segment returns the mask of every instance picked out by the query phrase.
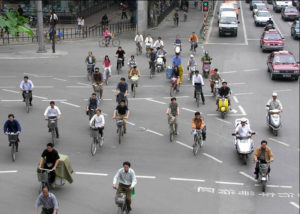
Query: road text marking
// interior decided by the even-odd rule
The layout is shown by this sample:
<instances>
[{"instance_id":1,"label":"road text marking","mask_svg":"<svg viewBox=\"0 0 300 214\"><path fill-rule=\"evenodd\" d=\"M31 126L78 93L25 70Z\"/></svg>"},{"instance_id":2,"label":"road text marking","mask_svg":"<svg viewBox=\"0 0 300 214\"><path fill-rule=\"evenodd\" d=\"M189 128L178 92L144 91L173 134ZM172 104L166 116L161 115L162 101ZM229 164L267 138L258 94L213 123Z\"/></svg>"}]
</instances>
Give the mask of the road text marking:
<instances>
[{"instance_id":1,"label":"road text marking","mask_svg":"<svg viewBox=\"0 0 300 214\"><path fill-rule=\"evenodd\" d=\"M215 183L219 184L232 185L236 185L243 186L244 184L245 183L231 182L219 181L215 181Z\"/></svg>"}]
</instances>

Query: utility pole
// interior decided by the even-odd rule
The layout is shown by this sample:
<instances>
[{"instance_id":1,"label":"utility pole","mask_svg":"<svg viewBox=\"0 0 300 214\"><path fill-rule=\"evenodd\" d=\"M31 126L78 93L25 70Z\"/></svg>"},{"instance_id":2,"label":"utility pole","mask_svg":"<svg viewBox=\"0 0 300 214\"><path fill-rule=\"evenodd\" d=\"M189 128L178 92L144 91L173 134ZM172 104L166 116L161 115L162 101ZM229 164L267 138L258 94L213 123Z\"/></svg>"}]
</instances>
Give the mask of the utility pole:
<instances>
[{"instance_id":1,"label":"utility pole","mask_svg":"<svg viewBox=\"0 0 300 214\"><path fill-rule=\"evenodd\" d=\"M37 19L38 26L37 30L38 34L38 48L37 53L44 53L46 52L44 39L43 30L43 19L42 4L42 0L36 0Z\"/></svg>"}]
</instances>

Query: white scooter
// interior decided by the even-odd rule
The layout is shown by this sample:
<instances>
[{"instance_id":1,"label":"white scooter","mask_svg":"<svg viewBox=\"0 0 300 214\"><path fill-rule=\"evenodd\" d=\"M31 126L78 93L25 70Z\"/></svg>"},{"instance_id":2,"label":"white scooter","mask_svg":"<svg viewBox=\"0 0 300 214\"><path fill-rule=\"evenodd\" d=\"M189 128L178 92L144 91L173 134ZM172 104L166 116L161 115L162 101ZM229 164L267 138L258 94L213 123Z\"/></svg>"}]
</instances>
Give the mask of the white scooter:
<instances>
[{"instance_id":1,"label":"white scooter","mask_svg":"<svg viewBox=\"0 0 300 214\"><path fill-rule=\"evenodd\" d=\"M175 55L178 54L180 54L181 50L181 44L174 44Z\"/></svg>"},{"instance_id":2,"label":"white scooter","mask_svg":"<svg viewBox=\"0 0 300 214\"><path fill-rule=\"evenodd\" d=\"M196 65L192 65L194 66L189 66L189 80L192 80L194 74L196 70Z\"/></svg>"},{"instance_id":3,"label":"white scooter","mask_svg":"<svg viewBox=\"0 0 300 214\"><path fill-rule=\"evenodd\" d=\"M237 152L239 156L243 161L243 162L246 166L248 158L251 153L253 153L254 149L254 142L251 137L253 136L251 135L255 135L255 132L253 132L246 137L242 137L233 133L235 146ZM235 122L235 128L241 123L241 119L236 119ZM246 124L248 124L250 128L250 126L248 118Z\"/></svg>"},{"instance_id":4,"label":"white scooter","mask_svg":"<svg viewBox=\"0 0 300 214\"><path fill-rule=\"evenodd\" d=\"M158 55L157 58L155 68L156 68L156 72L158 73L164 71L164 63L163 59L164 55Z\"/></svg>"},{"instance_id":5,"label":"white scooter","mask_svg":"<svg viewBox=\"0 0 300 214\"><path fill-rule=\"evenodd\" d=\"M280 110L276 109L272 110L270 110L270 113L267 113L266 118L267 125L268 125L270 129L272 129L273 134L276 136L278 135L278 132L281 127L281 121ZM268 111L269 107L267 104L267 109Z\"/></svg>"}]
</instances>

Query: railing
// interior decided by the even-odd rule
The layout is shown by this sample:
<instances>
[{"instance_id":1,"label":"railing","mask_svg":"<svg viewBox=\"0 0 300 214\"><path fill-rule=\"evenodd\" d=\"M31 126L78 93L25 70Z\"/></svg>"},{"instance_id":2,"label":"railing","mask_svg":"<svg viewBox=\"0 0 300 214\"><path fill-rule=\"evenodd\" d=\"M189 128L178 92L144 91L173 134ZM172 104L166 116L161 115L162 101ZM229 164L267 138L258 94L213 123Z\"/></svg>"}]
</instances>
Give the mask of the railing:
<instances>
[{"instance_id":1,"label":"railing","mask_svg":"<svg viewBox=\"0 0 300 214\"><path fill-rule=\"evenodd\" d=\"M162 13L158 16L157 20L157 24L160 24L167 15L177 6L177 1L173 1L171 5Z\"/></svg>"},{"instance_id":2,"label":"railing","mask_svg":"<svg viewBox=\"0 0 300 214\"><path fill-rule=\"evenodd\" d=\"M60 35L61 40L70 39L79 39L97 37L102 37L107 26L109 29L110 33L117 35L121 33L131 31L135 29L136 25L127 21L123 22L113 23L112 24L104 25L99 25L91 27L86 26L80 30L74 27L75 28L56 28L57 35ZM36 30L34 30L34 36L32 37L26 34L20 34L16 37L13 36L9 34L4 33L4 34L0 32L0 40L3 40L0 44L5 45L11 44L30 43L37 42L38 40L38 35ZM47 29L44 32L45 37L49 37L49 33Z\"/></svg>"},{"instance_id":3,"label":"railing","mask_svg":"<svg viewBox=\"0 0 300 214\"><path fill-rule=\"evenodd\" d=\"M215 2L214 0L212 6L211 3L208 11L206 14L203 14L204 18L203 23L200 30L199 35L199 43L201 44L206 40L207 34L211 20L212 20L213 13L215 6ZM200 5L200 8L202 8L202 2Z\"/></svg>"}]
</instances>

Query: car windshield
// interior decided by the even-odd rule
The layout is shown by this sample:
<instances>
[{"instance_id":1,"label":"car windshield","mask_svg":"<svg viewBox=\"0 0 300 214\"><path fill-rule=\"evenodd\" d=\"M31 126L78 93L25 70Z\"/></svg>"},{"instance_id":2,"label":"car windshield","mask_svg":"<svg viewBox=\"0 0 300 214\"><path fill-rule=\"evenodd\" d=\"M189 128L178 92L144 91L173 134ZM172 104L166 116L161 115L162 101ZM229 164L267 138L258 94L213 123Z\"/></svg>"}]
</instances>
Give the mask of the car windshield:
<instances>
[{"instance_id":1,"label":"car windshield","mask_svg":"<svg viewBox=\"0 0 300 214\"><path fill-rule=\"evenodd\" d=\"M277 64L292 64L296 63L294 56L290 55L277 55L279 56L275 56L274 59L274 63Z\"/></svg>"},{"instance_id":2,"label":"car windshield","mask_svg":"<svg viewBox=\"0 0 300 214\"><path fill-rule=\"evenodd\" d=\"M278 34L265 34L264 39L271 40L281 40L282 39L280 35Z\"/></svg>"},{"instance_id":3,"label":"car windshield","mask_svg":"<svg viewBox=\"0 0 300 214\"><path fill-rule=\"evenodd\" d=\"M297 12L297 9L295 8L285 8L285 12L289 13L292 12Z\"/></svg>"},{"instance_id":4,"label":"car windshield","mask_svg":"<svg viewBox=\"0 0 300 214\"><path fill-rule=\"evenodd\" d=\"M264 5L256 5L256 7L258 10L267 9L266 5L262 4Z\"/></svg>"},{"instance_id":5,"label":"car windshield","mask_svg":"<svg viewBox=\"0 0 300 214\"><path fill-rule=\"evenodd\" d=\"M220 23L225 24L235 24L236 22L236 18L234 17L221 17Z\"/></svg>"},{"instance_id":6,"label":"car windshield","mask_svg":"<svg viewBox=\"0 0 300 214\"><path fill-rule=\"evenodd\" d=\"M221 11L219 12L228 11L235 11L235 9L233 8L222 8L220 9Z\"/></svg>"},{"instance_id":7,"label":"car windshield","mask_svg":"<svg viewBox=\"0 0 300 214\"><path fill-rule=\"evenodd\" d=\"M270 17L270 16L269 12L261 11L260 10L257 14L257 16L262 17Z\"/></svg>"}]
</instances>

